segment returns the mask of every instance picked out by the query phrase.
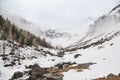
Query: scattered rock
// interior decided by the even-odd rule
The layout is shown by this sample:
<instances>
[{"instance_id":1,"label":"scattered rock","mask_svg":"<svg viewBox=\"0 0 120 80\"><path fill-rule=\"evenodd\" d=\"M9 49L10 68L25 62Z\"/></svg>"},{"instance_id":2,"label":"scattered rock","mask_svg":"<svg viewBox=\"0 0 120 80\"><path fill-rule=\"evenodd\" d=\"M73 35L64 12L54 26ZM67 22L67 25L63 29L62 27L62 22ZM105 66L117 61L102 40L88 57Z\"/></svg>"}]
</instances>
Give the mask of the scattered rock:
<instances>
[{"instance_id":1,"label":"scattered rock","mask_svg":"<svg viewBox=\"0 0 120 80\"><path fill-rule=\"evenodd\" d=\"M110 46L113 46L113 43L111 43Z\"/></svg>"},{"instance_id":2,"label":"scattered rock","mask_svg":"<svg viewBox=\"0 0 120 80\"><path fill-rule=\"evenodd\" d=\"M52 61L55 61L55 59L52 59Z\"/></svg>"},{"instance_id":3,"label":"scattered rock","mask_svg":"<svg viewBox=\"0 0 120 80\"><path fill-rule=\"evenodd\" d=\"M104 48L104 46L98 46L98 49L100 49Z\"/></svg>"}]
</instances>

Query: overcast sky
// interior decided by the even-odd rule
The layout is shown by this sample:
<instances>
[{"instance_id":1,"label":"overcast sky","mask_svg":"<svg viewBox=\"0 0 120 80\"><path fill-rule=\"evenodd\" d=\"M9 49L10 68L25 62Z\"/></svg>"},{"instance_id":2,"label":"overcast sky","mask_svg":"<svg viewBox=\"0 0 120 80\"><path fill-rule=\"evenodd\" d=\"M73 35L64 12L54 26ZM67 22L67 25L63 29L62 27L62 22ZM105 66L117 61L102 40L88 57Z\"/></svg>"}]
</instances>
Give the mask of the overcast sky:
<instances>
[{"instance_id":1,"label":"overcast sky","mask_svg":"<svg viewBox=\"0 0 120 80\"><path fill-rule=\"evenodd\" d=\"M117 5L119 0L0 0L0 7L7 10L7 11L21 16L27 19L28 20L38 24L45 25L53 26L72 27L79 27L81 24L82 23L88 19L96 18L104 14L107 14L113 7Z\"/></svg>"}]
</instances>

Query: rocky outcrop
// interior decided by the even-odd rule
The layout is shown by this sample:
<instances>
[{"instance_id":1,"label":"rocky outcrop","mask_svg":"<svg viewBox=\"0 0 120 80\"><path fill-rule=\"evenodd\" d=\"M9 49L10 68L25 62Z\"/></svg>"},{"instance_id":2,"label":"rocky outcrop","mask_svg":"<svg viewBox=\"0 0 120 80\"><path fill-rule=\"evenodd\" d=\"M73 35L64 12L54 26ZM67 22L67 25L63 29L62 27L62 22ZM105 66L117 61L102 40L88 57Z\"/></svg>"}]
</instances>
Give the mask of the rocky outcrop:
<instances>
[{"instance_id":1,"label":"rocky outcrop","mask_svg":"<svg viewBox=\"0 0 120 80\"><path fill-rule=\"evenodd\" d=\"M58 76L52 73L49 73L48 70L50 69L46 68L42 68L38 65L36 64L31 66L30 77L26 80L63 80L63 76Z\"/></svg>"}]
</instances>

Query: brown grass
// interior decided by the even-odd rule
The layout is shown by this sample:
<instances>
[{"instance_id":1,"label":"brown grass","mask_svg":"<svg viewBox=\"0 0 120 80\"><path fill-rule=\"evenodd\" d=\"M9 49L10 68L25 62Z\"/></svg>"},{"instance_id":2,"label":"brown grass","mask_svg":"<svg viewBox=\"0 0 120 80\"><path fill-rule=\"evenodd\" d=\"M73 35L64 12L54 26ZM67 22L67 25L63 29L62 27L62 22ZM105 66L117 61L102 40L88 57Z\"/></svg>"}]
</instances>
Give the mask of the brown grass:
<instances>
[{"instance_id":1,"label":"brown grass","mask_svg":"<svg viewBox=\"0 0 120 80\"><path fill-rule=\"evenodd\" d=\"M78 65L76 66L69 66L64 68L63 70L59 69L51 69L50 68L49 73L53 73L57 75L58 76L64 75L61 73L66 72L70 70L77 70L77 72L82 72L84 68L85 69L88 69L85 67L81 67Z\"/></svg>"}]
</instances>

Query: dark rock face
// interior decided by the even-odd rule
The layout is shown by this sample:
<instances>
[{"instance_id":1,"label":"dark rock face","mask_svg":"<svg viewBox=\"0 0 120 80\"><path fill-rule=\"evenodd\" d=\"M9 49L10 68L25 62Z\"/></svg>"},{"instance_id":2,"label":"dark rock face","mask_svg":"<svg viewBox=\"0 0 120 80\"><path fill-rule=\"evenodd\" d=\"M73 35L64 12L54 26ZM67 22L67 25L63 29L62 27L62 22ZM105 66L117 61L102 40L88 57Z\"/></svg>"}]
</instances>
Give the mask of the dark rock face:
<instances>
[{"instance_id":1,"label":"dark rock face","mask_svg":"<svg viewBox=\"0 0 120 80\"><path fill-rule=\"evenodd\" d=\"M23 76L23 73L18 71L19 72L15 72L11 80L17 79Z\"/></svg>"}]
</instances>

